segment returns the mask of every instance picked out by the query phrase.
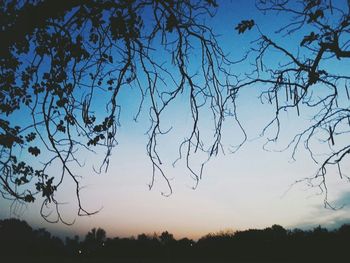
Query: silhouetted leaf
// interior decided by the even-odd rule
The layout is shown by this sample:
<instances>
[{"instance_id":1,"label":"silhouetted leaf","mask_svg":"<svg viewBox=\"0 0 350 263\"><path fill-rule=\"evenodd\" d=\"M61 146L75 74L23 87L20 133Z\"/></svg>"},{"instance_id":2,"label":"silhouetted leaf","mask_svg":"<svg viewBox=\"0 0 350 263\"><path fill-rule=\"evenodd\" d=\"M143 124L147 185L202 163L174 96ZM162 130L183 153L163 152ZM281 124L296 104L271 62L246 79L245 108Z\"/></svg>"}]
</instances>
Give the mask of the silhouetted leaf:
<instances>
[{"instance_id":1,"label":"silhouetted leaf","mask_svg":"<svg viewBox=\"0 0 350 263\"><path fill-rule=\"evenodd\" d=\"M24 199L25 202L34 202L35 201L35 197L34 199L33 195L29 194L25 196Z\"/></svg>"},{"instance_id":2,"label":"silhouetted leaf","mask_svg":"<svg viewBox=\"0 0 350 263\"><path fill-rule=\"evenodd\" d=\"M217 0L206 0L206 2L207 2L209 6L218 7L218 5L216 1Z\"/></svg>"},{"instance_id":3,"label":"silhouetted leaf","mask_svg":"<svg viewBox=\"0 0 350 263\"><path fill-rule=\"evenodd\" d=\"M317 9L315 13L311 13L309 14L309 18L307 22L309 23L314 22L316 22L319 18L323 18L324 17L324 13L323 11L319 9L318 11Z\"/></svg>"},{"instance_id":4,"label":"silhouetted leaf","mask_svg":"<svg viewBox=\"0 0 350 263\"><path fill-rule=\"evenodd\" d=\"M40 149L39 148L35 146L36 147L30 147L28 148L28 152L35 156L38 156L40 153Z\"/></svg>"},{"instance_id":5,"label":"silhouetted leaf","mask_svg":"<svg viewBox=\"0 0 350 263\"><path fill-rule=\"evenodd\" d=\"M254 20L242 20L235 28L235 30L237 30L239 34L244 33L247 29L249 30L253 29L252 28L255 24Z\"/></svg>"},{"instance_id":6,"label":"silhouetted leaf","mask_svg":"<svg viewBox=\"0 0 350 263\"><path fill-rule=\"evenodd\" d=\"M307 45L311 44L311 43L319 38L319 35L314 33L315 32L311 32L309 35L305 36L304 37L300 44L300 46L304 46L305 44Z\"/></svg>"},{"instance_id":7,"label":"silhouetted leaf","mask_svg":"<svg viewBox=\"0 0 350 263\"><path fill-rule=\"evenodd\" d=\"M176 18L172 13L167 19L166 24L166 30L170 32L172 32L174 28L177 24L178 22Z\"/></svg>"},{"instance_id":8,"label":"silhouetted leaf","mask_svg":"<svg viewBox=\"0 0 350 263\"><path fill-rule=\"evenodd\" d=\"M56 102L56 105L59 107L64 107L65 104L68 103L68 99L67 98L63 98L59 100Z\"/></svg>"},{"instance_id":9,"label":"silhouetted leaf","mask_svg":"<svg viewBox=\"0 0 350 263\"><path fill-rule=\"evenodd\" d=\"M28 134L25 136L25 138L27 142L31 142L31 141L35 140L36 136L36 133L32 132Z\"/></svg>"},{"instance_id":10,"label":"silhouetted leaf","mask_svg":"<svg viewBox=\"0 0 350 263\"><path fill-rule=\"evenodd\" d=\"M305 0L306 4L307 3L304 9L304 12L306 12L313 8L314 7L319 6L321 2L321 0Z\"/></svg>"}]
</instances>

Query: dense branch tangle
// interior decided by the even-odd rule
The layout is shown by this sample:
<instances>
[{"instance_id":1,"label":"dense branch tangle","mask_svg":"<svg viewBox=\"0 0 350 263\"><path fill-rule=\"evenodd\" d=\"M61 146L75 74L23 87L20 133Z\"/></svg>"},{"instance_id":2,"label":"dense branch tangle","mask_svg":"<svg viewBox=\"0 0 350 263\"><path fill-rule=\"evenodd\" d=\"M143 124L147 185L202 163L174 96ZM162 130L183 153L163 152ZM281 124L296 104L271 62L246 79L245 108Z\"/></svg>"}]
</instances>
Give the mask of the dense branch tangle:
<instances>
[{"instance_id":1,"label":"dense branch tangle","mask_svg":"<svg viewBox=\"0 0 350 263\"><path fill-rule=\"evenodd\" d=\"M157 136L168 132L161 129L161 114L177 96L187 96L192 115L192 129L181 145L178 153L185 158L188 169L197 183L202 173L191 168L190 154L198 150L206 151L209 157L218 153L221 136L221 124L225 115L221 93L228 91L228 84L219 80L229 62L220 48L211 29L200 22L203 16L212 16L216 6L215 1L167 1L163 0L139 1L120 0L112 1L18 1L3 2L1 9L2 17L1 36L7 37L1 46L1 78L0 82L1 130L1 192L3 197L22 202L34 202L38 193L44 197L42 216L49 221L62 220L55 194L64 180L70 178L75 184L79 215L89 215L93 213L85 210L80 199L80 179L78 167L83 165L77 156L83 151L93 151L101 146L105 151L105 157L97 172L107 168L112 149L117 143L116 139L121 111L118 96L121 90L130 87L139 89L140 98L136 120L144 104L149 107L150 126L147 153L153 166L152 188L156 174L162 175L170 190L163 195L171 194L171 186L162 168L161 158L158 154ZM200 108L206 105L211 112L214 120L214 140L210 147L204 147L198 128ZM200 70L194 74L191 70L191 54L200 49ZM48 169L53 164L62 166L60 174L49 174ZM51 213L45 213L45 207L53 202L57 217L53 219ZM161 59L165 53L171 63ZM105 116L101 116L101 109L105 108ZM36 17L38 13L44 14L40 19ZM20 123L13 124L18 116Z\"/></svg>"},{"instance_id":2,"label":"dense branch tangle","mask_svg":"<svg viewBox=\"0 0 350 263\"><path fill-rule=\"evenodd\" d=\"M327 166L336 165L340 178L350 180L342 171L341 164L343 160L348 159L350 151L349 136L350 129L349 84L350 75L347 70L342 70L349 68L350 49L349 44L350 39L350 2L344 2L349 8L345 9L333 4L339 4L340 1L322 0L288 1L271 0L269 1L257 1L257 8L266 13L277 12L282 18L291 17L291 21L279 29L276 33L283 37L274 40L257 27L260 36L251 50L249 55L254 54L255 64L253 72L247 75L236 87L232 88L232 94L244 87L263 83L268 89L261 94L261 101L276 105L276 115L263 130L262 135L266 134L268 130L275 129L274 137L268 139L267 143L274 142L279 138L281 129L281 114L286 111L295 111L298 115L303 114L302 110L307 108L307 114L312 114L311 124L304 130L296 135L286 147L292 149L293 160L300 145L304 145L313 160L321 166L314 177L304 179L311 185L318 187L325 196L325 205L331 207L327 198ZM311 146L313 141L328 143L329 148L326 156L321 154ZM252 28L255 22L246 20L239 24L236 29L241 33ZM275 60L279 61L278 65L272 64Z\"/></svg>"}]
</instances>

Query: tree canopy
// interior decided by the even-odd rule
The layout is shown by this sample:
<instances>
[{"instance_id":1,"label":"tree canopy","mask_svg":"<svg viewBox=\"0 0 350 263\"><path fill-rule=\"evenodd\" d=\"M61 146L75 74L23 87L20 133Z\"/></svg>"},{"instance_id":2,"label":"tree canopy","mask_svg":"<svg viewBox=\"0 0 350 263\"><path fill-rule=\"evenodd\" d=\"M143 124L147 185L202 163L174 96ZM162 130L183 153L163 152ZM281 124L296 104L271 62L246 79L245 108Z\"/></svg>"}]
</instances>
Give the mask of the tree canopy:
<instances>
[{"instance_id":1,"label":"tree canopy","mask_svg":"<svg viewBox=\"0 0 350 263\"><path fill-rule=\"evenodd\" d=\"M96 173L107 169L112 150L116 146L121 110L119 99L121 91L130 88L138 90L136 120L142 111L148 111L150 119L146 149L152 168L151 189L158 174L165 180L170 190L163 195L171 195L172 189L169 180L162 168L162 158L158 151L158 137L170 131L162 127L162 117L167 108L180 96L186 97L191 114L191 129L179 146L179 159L183 158L196 186L202 175L204 164L222 149L221 139L224 119L230 119L241 130L243 139L233 151L239 149L247 140L247 135L236 113L236 101L241 90L261 83L261 103L269 102L276 109L271 121L262 130L262 137L269 131L274 131L274 137L267 137L267 144L277 141L283 125L283 113L296 111L298 115L303 114L303 109L312 109L311 125L293 137L287 147L292 149L292 156L303 145L313 160L320 165L316 175L305 179L313 186L319 187L325 194L325 204L328 205L326 177L328 166L336 165L341 179L349 179L342 171L341 164L350 154L348 139L350 123L348 73L345 69L350 55L349 44L350 14L328 0L306 0L300 1L258 0L255 5L261 12L285 14L290 20L276 32L282 37L274 40L251 18L237 23L235 37L253 30L258 37L251 45L246 55L240 61L232 61L221 47L219 38L207 22L221 6L214 0L159 0L71 1L35 0L30 1L2 1L0 8L1 20L0 36L2 40L0 44L0 171L1 193L3 197L23 202L34 202L39 193L44 199L43 206L54 203L57 217L54 221L42 211L42 217L54 222L62 220L55 194L66 179L74 181L79 215L89 215L94 213L84 209L80 196L80 180L79 167L83 165L79 158L80 152L104 150L105 155ZM212 120L212 138L204 144L200 123L203 118L208 119L208 111ZM233 73L230 66L239 63L249 63L253 61L253 70L242 75ZM207 159L196 170L191 163L191 158L198 150L207 153ZM328 145L326 155L319 156L312 146L315 141ZM48 173L51 164L59 165L60 171L56 174ZM279 55L279 63L270 63L271 54ZM332 61L345 64L344 68L329 66ZM282 41L290 36L294 44L286 46ZM199 65L193 62L194 56Z\"/></svg>"},{"instance_id":2,"label":"tree canopy","mask_svg":"<svg viewBox=\"0 0 350 263\"><path fill-rule=\"evenodd\" d=\"M223 262L228 262L233 260L240 261L257 262L261 260L267 262L271 261L286 262L293 260L300 262L328 262L334 260L341 260L347 257L347 245L350 240L350 224L345 224L334 229L329 229L319 226L309 230L293 229L286 229L279 225L275 225L262 229L252 229L237 231L226 231L215 233L211 233L201 237L196 241L187 238L175 239L171 233L167 232L148 234L140 234L135 237L105 237L106 232L100 228L89 231L83 239L79 240L79 235L73 238L67 237L64 243L44 229L33 230L26 222L15 219L0 220L0 244L3 249L1 258L15 262L34 259L36 263L46 262L48 257L53 262L71 261L80 262L117 261L143 261L162 262L171 260L177 262L187 260L198 261L219 260ZM319 254L320 249L325 252Z\"/></svg>"}]
</instances>

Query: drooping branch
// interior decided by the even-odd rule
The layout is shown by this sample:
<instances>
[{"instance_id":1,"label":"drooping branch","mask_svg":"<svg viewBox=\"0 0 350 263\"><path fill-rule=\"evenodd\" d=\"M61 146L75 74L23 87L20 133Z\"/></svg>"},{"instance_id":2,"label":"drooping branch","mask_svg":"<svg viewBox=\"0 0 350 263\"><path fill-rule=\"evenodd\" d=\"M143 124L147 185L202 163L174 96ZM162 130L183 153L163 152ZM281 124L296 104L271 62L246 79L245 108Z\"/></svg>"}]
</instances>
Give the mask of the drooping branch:
<instances>
[{"instance_id":1,"label":"drooping branch","mask_svg":"<svg viewBox=\"0 0 350 263\"><path fill-rule=\"evenodd\" d=\"M76 168L82 165L79 156L82 151L99 152L104 149L105 153L102 163L95 171L107 170L112 150L116 145L122 105L120 94L125 87L136 87L139 91L140 99L135 119L139 116L144 105L149 105L150 127L148 131L149 140L146 150L153 167L150 189L158 175L165 180L170 190L163 195L171 194L172 188L166 174L158 148L158 137L169 132L163 129L161 124L165 110L180 96L186 96L192 119L192 127L179 147L179 158L185 158L186 166L197 185L202 175L203 163L198 171L191 165L191 156L198 151L206 152L208 158L217 154L221 143L221 130L224 117L232 115L224 104L223 94L228 93L230 82L221 80L230 76L228 68L231 63L219 45L211 28L201 22L201 17L214 15L216 6L215 1L165 1L161 0L143 1L56 1L45 0L22 3L12 2L1 5L1 12L7 15L0 36L4 36L1 46L6 55L0 59L2 73L0 99L0 109L7 116L1 119L1 169L5 172L0 175L3 188L2 195L18 201L34 202L40 193L43 198L42 215L50 222L62 221L56 193L63 185L64 181L70 180L74 183L79 216L94 214L84 209L80 196L82 178ZM202 114L207 114L208 109L214 121L214 140L204 145L199 126ZM193 72L191 60L192 55L200 55L200 65L197 73ZM18 113L28 114L28 118L23 123L17 123L13 116ZM50 165L60 166L61 171L56 174L47 174ZM18 151L28 151L26 162L18 158ZM44 213L44 208L53 204L55 214ZM169 57L162 58L157 55L157 48Z\"/></svg>"},{"instance_id":2,"label":"drooping branch","mask_svg":"<svg viewBox=\"0 0 350 263\"><path fill-rule=\"evenodd\" d=\"M256 63L252 72L237 86L231 89L232 94L243 88L257 84L263 84L267 87L261 94L262 101L267 101L276 107L275 115L263 130L262 136L270 129L275 128L275 135L272 139L268 139L267 144L278 141L282 123L281 113L295 109L298 115L303 115L303 111L312 112L312 118L309 126L293 137L285 149L292 149L292 158L294 159L298 148L303 147L309 152L310 157L321 166L314 176L304 179L311 185L319 187L325 194L325 205L332 207L328 201L327 168L331 165L336 165L341 179L348 179L341 168L341 162L345 163L349 153L349 145L346 137L350 132L350 114L348 89L347 85L350 77L340 69L332 66L333 61L342 63L345 68L349 65L350 15L340 6L332 1L321 1L308 0L296 2L292 1L257 1L257 7L264 12L277 12L291 17L290 22L275 31L282 36L274 40L265 34L257 27L260 36L252 50ZM315 148L311 146L314 141L326 143L328 147L327 157L322 159ZM283 37L298 39L300 33L305 34L299 43L287 44ZM237 28L241 34L248 29L248 24L242 22ZM281 61L276 66L268 63L272 57L274 61ZM249 24L254 25L254 20Z\"/></svg>"}]
</instances>

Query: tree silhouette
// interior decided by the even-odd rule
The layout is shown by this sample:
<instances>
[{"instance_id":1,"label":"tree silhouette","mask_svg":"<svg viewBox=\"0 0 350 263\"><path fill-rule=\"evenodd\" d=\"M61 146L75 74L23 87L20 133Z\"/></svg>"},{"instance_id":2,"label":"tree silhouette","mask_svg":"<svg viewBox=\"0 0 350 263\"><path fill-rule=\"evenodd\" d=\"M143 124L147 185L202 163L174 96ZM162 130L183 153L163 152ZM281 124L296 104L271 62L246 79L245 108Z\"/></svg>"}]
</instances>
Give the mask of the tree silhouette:
<instances>
[{"instance_id":1,"label":"tree silhouette","mask_svg":"<svg viewBox=\"0 0 350 263\"><path fill-rule=\"evenodd\" d=\"M87 254L91 254L96 253L96 251L103 247L104 247L104 243L106 239L106 231L100 228L96 229L97 228L93 228L92 230L88 232L82 245L83 251L82 253Z\"/></svg>"},{"instance_id":2,"label":"tree silhouette","mask_svg":"<svg viewBox=\"0 0 350 263\"><path fill-rule=\"evenodd\" d=\"M79 253L80 246L79 241L79 236L75 235L74 238L72 238L66 237L65 241L66 251L67 249L67 254L71 256L78 255Z\"/></svg>"},{"instance_id":3,"label":"tree silhouette","mask_svg":"<svg viewBox=\"0 0 350 263\"><path fill-rule=\"evenodd\" d=\"M218 44L215 35L202 18L212 17L217 6L215 1L132 0L98 1L67 1L33 1L2 1L0 8L1 19L0 94L0 138L1 156L0 171L1 193L3 197L21 202L34 202L39 194L44 198L41 213L44 218L51 222L63 221L55 194L65 180L73 180L78 206L78 215L90 215L96 213L84 210L80 197L80 182L79 167L84 165L79 157L84 151L93 152L104 151L105 155L96 173L107 169L112 148L117 145L117 135L122 107L118 100L123 89L131 89L138 91L135 101L139 106L134 118L137 120L143 107L148 107L150 122L148 133L147 153L153 168L153 173L149 187L153 187L155 175L160 175L167 183L169 191L162 194L169 195L173 190L162 168L162 162L158 152L158 137L168 131L161 126L163 113L178 96L186 96L192 119L192 127L179 147L179 158L185 158L187 167L197 184L203 170L196 171L191 166L190 155L199 150L207 152L209 158L217 153L220 145L222 121L227 113L223 107L222 94L228 91L228 82L222 79L229 75L226 66L230 63ZM199 131L200 109L205 106L211 111L214 122L214 141L208 146L204 146ZM200 64L194 71L191 57L195 51ZM50 165L61 167L57 175L48 172ZM46 213L45 208L53 204L55 213Z\"/></svg>"},{"instance_id":4,"label":"tree silhouette","mask_svg":"<svg viewBox=\"0 0 350 263\"><path fill-rule=\"evenodd\" d=\"M64 244L59 238L51 236L49 232L42 228L34 231L25 221L21 221L17 219L6 219L4 220L0 220L0 235L1 257L3 259L7 259L13 262L17 262L18 257L22 260L29 257L55 257L64 255Z\"/></svg>"},{"instance_id":5,"label":"tree silhouette","mask_svg":"<svg viewBox=\"0 0 350 263\"><path fill-rule=\"evenodd\" d=\"M133 99L138 106L134 117L137 121L143 109L149 113L150 124L146 149L152 168L151 189L157 174L166 181L169 191L161 194L168 195L172 193L171 185L164 171L158 145L159 137L170 130L162 126L164 113L181 96L185 97L191 114L191 128L179 146L179 159L183 158L196 186L201 177L204 164L222 149L221 141L223 120L232 118L245 137L237 149L248 139L236 113L236 103L239 92L246 87L262 83L266 88L261 95L261 101L276 105L275 116L262 131L262 136L274 129L274 137L268 138L267 144L278 140L282 126L284 112L296 111L298 115L308 108L312 114L311 125L296 135L286 147L292 149L293 158L299 146L303 145L320 167L316 175L305 180L325 193L325 204L328 206L326 176L328 166L336 165L341 179L350 180L342 171L341 163L349 157L350 147L347 139L350 123L348 73L327 66L332 62L345 63L350 55L348 42L350 23L349 10L343 11L328 0L281 1L273 0L257 0L257 8L264 12L277 12L289 15L292 21L278 30L279 35L295 36L297 49L281 44L264 33L253 19L241 21L236 28L240 35L256 29L260 37L240 63L255 62L254 70L245 74L243 79L231 73L231 62L221 48L213 31L204 21L213 16L218 6L214 0L159 0L57 1L48 0L16 1L1 1L0 8L0 70L0 180L2 197L22 202L34 202L39 194L44 198L41 215L50 222L63 221L55 194L66 180L74 182L79 216L97 213L85 210L80 199L81 181L79 167L84 165L79 157L84 152L105 152L104 157L96 173L108 168L110 154L116 145L122 107L119 95L126 90L136 90L138 95ZM202 118L213 120L210 141L200 131ZM206 152L207 158L197 170L192 164L191 157L198 151ZM327 157L322 160L312 146L320 141L329 145ZM272 52L281 54L280 64L276 65L267 58ZM49 172L51 164L61 168L56 175ZM45 207L52 205L55 213L45 213Z\"/></svg>"},{"instance_id":6,"label":"tree silhouette","mask_svg":"<svg viewBox=\"0 0 350 263\"><path fill-rule=\"evenodd\" d=\"M232 89L232 93L245 87L260 84L266 87L262 92L260 98L263 103L267 102L274 105L276 109L274 118L263 128L262 135L269 134L265 147L279 140L286 114L310 115L310 125L293 137L285 149L292 149L292 159L294 159L298 149L304 147L310 155L311 159L319 165L319 169L315 175L296 182L306 182L313 187L318 187L325 196L324 200L325 206L335 208L328 202L327 171L333 167L332 173L338 172L340 180L349 181L350 177L343 173L342 164L346 164L349 160L350 148L348 137L350 131L349 84L350 74L345 68L348 68L350 55L349 45L350 21L350 1L314 0L295 1L259 0L255 3L259 10L268 14L277 13L283 16L282 22L287 18L289 20L271 37L269 32L255 24L254 20L244 20L235 28L240 33L247 32L255 27L259 36L248 53L246 59L254 61L254 69ZM319 150L322 143L327 145L326 149ZM279 62L272 64L271 59Z\"/></svg>"},{"instance_id":7,"label":"tree silhouette","mask_svg":"<svg viewBox=\"0 0 350 263\"><path fill-rule=\"evenodd\" d=\"M166 245L168 245L174 242L175 240L173 236L173 234L172 234L167 231L164 232L163 231L159 237L161 244Z\"/></svg>"},{"instance_id":8,"label":"tree silhouette","mask_svg":"<svg viewBox=\"0 0 350 263\"><path fill-rule=\"evenodd\" d=\"M104 238L105 233L101 228L89 230L84 241L79 242L79 237L67 238L65 244L58 238L43 229L34 230L26 222L15 219L0 220L0 231L1 259L6 261L15 262L31 261L40 262L88 262L112 261L121 262L182 262L186 261L193 262L209 262L215 259L221 262L230 262L235 261L244 262L325 262L340 261L348 256L348 243L350 239L350 226L346 224L337 229L329 230L319 226L311 230L302 230L298 229L287 230L278 224L264 229L252 229L233 232L221 232L204 236L197 241L184 238L177 240L167 230L158 236L142 234L136 239L132 237L128 238Z\"/></svg>"}]
</instances>

